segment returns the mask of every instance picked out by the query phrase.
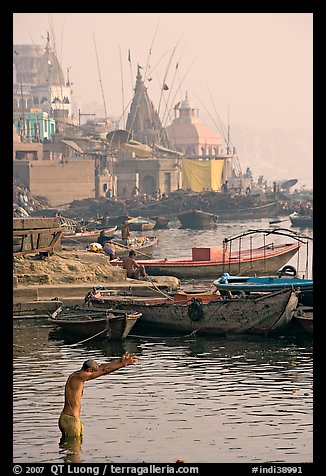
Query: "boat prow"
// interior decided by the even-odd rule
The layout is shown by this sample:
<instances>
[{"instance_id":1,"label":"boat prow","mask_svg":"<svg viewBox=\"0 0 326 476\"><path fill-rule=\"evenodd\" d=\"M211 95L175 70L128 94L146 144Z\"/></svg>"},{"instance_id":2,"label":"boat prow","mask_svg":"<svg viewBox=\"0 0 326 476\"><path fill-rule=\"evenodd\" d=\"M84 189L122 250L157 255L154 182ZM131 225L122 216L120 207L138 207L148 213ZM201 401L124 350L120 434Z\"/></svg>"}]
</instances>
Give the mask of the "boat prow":
<instances>
[{"instance_id":1,"label":"boat prow","mask_svg":"<svg viewBox=\"0 0 326 476\"><path fill-rule=\"evenodd\" d=\"M140 312L129 310L106 309L93 307L93 308L74 306L70 307L66 306L60 306L57 310L52 313L48 320L63 331L72 335L87 337L87 340L95 338L100 338L108 340L117 339L125 339L138 320L142 315Z\"/></svg>"}]
</instances>

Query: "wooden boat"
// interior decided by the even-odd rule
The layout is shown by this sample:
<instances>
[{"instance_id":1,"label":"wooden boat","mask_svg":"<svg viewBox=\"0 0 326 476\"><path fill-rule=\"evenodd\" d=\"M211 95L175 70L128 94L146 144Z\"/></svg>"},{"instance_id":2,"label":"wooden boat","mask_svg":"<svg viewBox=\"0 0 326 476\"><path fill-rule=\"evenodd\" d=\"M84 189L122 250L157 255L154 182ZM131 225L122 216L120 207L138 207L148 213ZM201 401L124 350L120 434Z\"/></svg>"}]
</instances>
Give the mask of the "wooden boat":
<instances>
[{"instance_id":1,"label":"wooden boat","mask_svg":"<svg viewBox=\"0 0 326 476\"><path fill-rule=\"evenodd\" d=\"M130 231L148 231L153 230L156 224L156 221L151 219L139 216L139 217L130 218L126 221L128 222Z\"/></svg>"},{"instance_id":2,"label":"wooden boat","mask_svg":"<svg viewBox=\"0 0 326 476\"><path fill-rule=\"evenodd\" d=\"M210 227L216 225L217 219L217 215L200 210L195 209L195 210L186 211L178 215L178 218L183 228L187 228L198 229Z\"/></svg>"},{"instance_id":3,"label":"wooden boat","mask_svg":"<svg viewBox=\"0 0 326 476\"><path fill-rule=\"evenodd\" d=\"M63 331L72 334L86 336L87 338L96 337L107 339L125 339L137 321L141 317L141 313L130 310L117 310L98 308L100 309L75 306L72 307L61 306L55 310L47 320L58 327Z\"/></svg>"},{"instance_id":4,"label":"wooden boat","mask_svg":"<svg viewBox=\"0 0 326 476\"><path fill-rule=\"evenodd\" d=\"M296 212L290 214L289 217L292 226L296 227L305 228L312 228L313 226L313 216L311 216L301 215Z\"/></svg>"},{"instance_id":5,"label":"wooden boat","mask_svg":"<svg viewBox=\"0 0 326 476\"><path fill-rule=\"evenodd\" d=\"M277 275L277 271L288 262L298 251L306 238L290 230L279 228L274 229L261 229L249 230L241 234L223 239L223 247L197 248L192 248L192 256L184 258L166 258L143 260L136 261L145 266L147 274L152 275L174 276L180 279L213 279L227 272L232 275L264 276L272 274ZM292 238L294 242L277 243L273 241L266 242L276 235L282 235ZM257 240L262 241L262 245L254 247L252 239L255 234ZM249 238L249 247L245 247L245 238Z\"/></svg>"},{"instance_id":6,"label":"wooden boat","mask_svg":"<svg viewBox=\"0 0 326 476\"><path fill-rule=\"evenodd\" d=\"M213 283L219 291L224 290L237 293L242 292L250 293L251 292L272 292L276 290L280 290L286 288L293 288L299 290L313 290L313 280L307 280L300 278L285 278L273 276L258 277L238 276L226 276L227 282L220 282L221 277Z\"/></svg>"},{"instance_id":7,"label":"wooden boat","mask_svg":"<svg viewBox=\"0 0 326 476\"><path fill-rule=\"evenodd\" d=\"M113 295L106 291L99 290L88 293L85 299L89 305L99 307L138 311L142 313L141 326L158 328L171 331L177 331L190 333L222 335L247 333L252 334L260 334L275 333L286 328L291 320L298 301L298 296L296 291L288 289L269 293L259 293L254 296L223 299L219 296L210 292L184 293L176 292L174 296L156 297Z\"/></svg>"},{"instance_id":8,"label":"wooden boat","mask_svg":"<svg viewBox=\"0 0 326 476\"><path fill-rule=\"evenodd\" d=\"M122 239L115 238L111 241L115 248L116 252L116 256L121 259L126 258L129 254L130 250L135 250L137 254L137 261L139 257L144 260L152 258L153 253L157 245L159 240L156 236L139 236L128 240L127 246ZM111 262L112 265L118 265L122 263Z\"/></svg>"},{"instance_id":9,"label":"wooden boat","mask_svg":"<svg viewBox=\"0 0 326 476\"><path fill-rule=\"evenodd\" d=\"M299 303L301 300L301 292L303 295L302 299L308 299L308 295L313 293L313 279L304 279L296 277L268 276L255 277L243 276L231 276L227 273L224 273L221 277L214 281L213 284L218 291L222 293L230 292L233 294L264 292L271 292L287 288L291 288L300 292L299 297Z\"/></svg>"},{"instance_id":10,"label":"wooden boat","mask_svg":"<svg viewBox=\"0 0 326 476\"><path fill-rule=\"evenodd\" d=\"M218 221L231 220L239 220L254 219L265 218L276 217L278 212L278 205L276 202L272 202L259 206L248 208L229 209L217 210L216 212L218 216Z\"/></svg>"},{"instance_id":11,"label":"wooden boat","mask_svg":"<svg viewBox=\"0 0 326 476\"><path fill-rule=\"evenodd\" d=\"M161 216L153 216L152 219L156 222L154 228L155 229L164 229L168 228L168 224L169 224L171 220L169 217L163 216L159 215Z\"/></svg>"},{"instance_id":12,"label":"wooden boat","mask_svg":"<svg viewBox=\"0 0 326 476\"><path fill-rule=\"evenodd\" d=\"M79 245L77 244L87 245L93 242L96 242L99 236L102 229L96 229L92 230L85 230L80 232L70 233L64 233L60 242L64 245ZM117 230L117 226L111 226L113 227L104 228L105 234L109 236L113 234Z\"/></svg>"},{"instance_id":13,"label":"wooden boat","mask_svg":"<svg viewBox=\"0 0 326 476\"><path fill-rule=\"evenodd\" d=\"M283 244L273 244L264 248L248 249L241 250L240 254L236 251L228 254L223 252L223 248L202 248L202 250L209 252L216 252L217 259L192 259L194 257L161 259L137 259L137 262L145 266L147 274L155 276L159 275L174 276L180 279L188 279L195 278L210 279L227 272L231 274L246 275L267 274L276 273L279 268L287 263L297 252L302 244L298 243L285 243ZM192 249L194 255L195 248Z\"/></svg>"},{"instance_id":14,"label":"wooden boat","mask_svg":"<svg viewBox=\"0 0 326 476\"><path fill-rule=\"evenodd\" d=\"M24 256L30 254L53 253L55 249L60 249L60 240L62 239L63 229L61 226L59 218L29 218L13 218L13 256Z\"/></svg>"},{"instance_id":15,"label":"wooden boat","mask_svg":"<svg viewBox=\"0 0 326 476\"><path fill-rule=\"evenodd\" d=\"M304 332L312 335L313 333L313 307L305 306L299 306L294 314L293 319L293 325L304 331Z\"/></svg>"}]
</instances>

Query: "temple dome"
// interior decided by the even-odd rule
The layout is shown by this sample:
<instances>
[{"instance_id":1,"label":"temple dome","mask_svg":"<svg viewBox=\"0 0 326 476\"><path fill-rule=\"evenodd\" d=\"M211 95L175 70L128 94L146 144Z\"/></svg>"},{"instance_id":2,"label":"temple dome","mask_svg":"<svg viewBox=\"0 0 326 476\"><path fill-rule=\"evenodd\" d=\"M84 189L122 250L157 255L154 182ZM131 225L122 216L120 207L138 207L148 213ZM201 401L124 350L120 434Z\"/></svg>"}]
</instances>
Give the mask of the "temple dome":
<instances>
[{"instance_id":1,"label":"temple dome","mask_svg":"<svg viewBox=\"0 0 326 476\"><path fill-rule=\"evenodd\" d=\"M55 52L51 46L49 34L48 33L47 39L47 43L44 54L40 57L36 75L36 86L47 86L51 85L56 86L64 86L65 84L64 77L62 69Z\"/></svg>"},{"instance_id":2,"label":"temple dome","mask_svg":"<svg viewBox=\"0 0 326 476\"><path fill-rule=\"evenodd\" d=\"M205 124L199 119L199 109L194 106L189 99L187 94L183 101L176 105L175 111L176 116L171 124L166 127L167 135L173 146L179 151L187 154L190 149L193 155L200 155L203 153L203 149L209 154L216 154L222 144L222 141L218 134Z\"/></svg>"},{"instance_id":3,"label":"temple dome","mask_svg":"<svg viewBox=\"0 0 326 476\"><path fill-rule=\"evenodd\" d=\"M182 101L179 106L178 109L194 109L194 107L190 100L189 101L188 95L186 92L186 96L185 100Z\"/></svg>"}]
</instances>

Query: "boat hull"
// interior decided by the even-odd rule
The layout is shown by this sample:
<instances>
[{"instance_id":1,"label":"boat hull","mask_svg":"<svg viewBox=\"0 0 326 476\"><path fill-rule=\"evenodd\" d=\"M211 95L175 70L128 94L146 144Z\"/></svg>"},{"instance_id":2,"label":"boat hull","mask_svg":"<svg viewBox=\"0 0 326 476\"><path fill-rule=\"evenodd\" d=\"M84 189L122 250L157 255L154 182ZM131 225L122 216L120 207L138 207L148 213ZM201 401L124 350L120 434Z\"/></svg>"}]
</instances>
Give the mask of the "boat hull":
<instances>
[{"instance_id":1,"label":"boat hull","mask_svg":"<svg viewBox=\"0 0 326 476\"><path fill-rule=\"evenodd\" d=\"M286 264L297 252L301 245L298 243L285 245L281 247L276 246L270 249L265 249L265 255L260 249L260 256L256 256L252 253L242 253L240 261L237 253L231 255L231 258L219 261L195 261L190 258L180 259L180 258L148 260L146 261L138 260L139 263L144 265L148 274L155 276L159 275L174 276L180 279L213 279L226 272L230 274L255 276L256 275L266 275L276 273L278 269Z\"/></svg>"},{"instance_id":2,"label":"boat hull","mask_svg":"<svg viewBox=\"0 0 326 476\"><path fill-rule=\"evenodd\" d=\"M224 293L230 292L234 294L262 292L271 292L287 288L291 288L297 290L299 293L299 304L302 304L306 306L313 306L313 280L290 277L288 278L272 276L264 277L249 277L227 276L227 282L223 282L222 277L214 281L213 284L219 292Z\"/></svg>"},{"instance_id":3,"label":"boat hull","mask_svg":"<svg viewBox=\"0 0 326 476\"><path fill-rule=\"evenodd\" d=\"M156 224L142 223L131 223L129 226L130 231L150 231L154 229L155 225Z\"/></svg>"},{"instance_id":4,"label":"boat hull","mask_svg":"<svg viewBox=\"0 0 326 476\"><path fill-rule=\"evenodd\" d=\"M139 312L125 311L117 311L106 310L102 308L98 309L76 308L65 308L62 306L55 311L48 320L62 331L71 335L83 336L89 338L100 338L108 340L121 339L125 339L138 320L141 316Z\"/></svg>"},{"instance_id":5,"label":"boat hull","mask_svg":"<svg viewBox=\"0 0 326 476\"><path fill-rule=\"evenodd\" d=\"M304 228L313 228L313 218L309 216L294 216L290 215L289 217L291 222L291 224L293 227Z\"/></svg>"},{"instance_id":6,"label":"boat hull","mask_svg":"<svg viewBox=\"0 0 326 476\"><path fill-rule=\"evenodd\" d=\"M242 292L250 293L251 292L271 292L287 288L291 288L302 291L313 291L313 280L306 280L297 278L287 279L270 276L270 277L254 278L256 277L248 278L244 278L244 281L237 277L228 277L226 283L219 282L219 280L214 281L214 284L219 291L229 291L237 293Z\"/></svg>"},{"instance_id":7,"label":"boat hull","mask_svg":"<svg viewBox=\"0 0 326 476\"><path fill-rule=\"evenodd\" d=\"M307 306L300 306L297 310L293 317L293 324L298 328L308 334L313 335L313 307Z\"/></svg>"},{"instance_id":8,"label":"boat hull","mask_svg":"<svg viewBox=\"0 0 326 476\"><path fill-rule=\"evenodd\" d=\"M200 229L215 226L217 221L217 215L198 210L193 211L185 212L178 215L178 218L183 228Z\"/></svg>"},{"instance_id":9,"label":"boat hull","mask_svg":"<svg viewBox=\"0 0 326 476\"><path fill-rule=\"evenodd\" d=\"M140 217L136 218L132 218L128 220L127 219L129 226L130 231L149 231L153 230L156 224L156 222L155 221L148 218Z\"/></svg>"},{"instance_id":10,"label":"boat hull","mask_svg":"<svg viewBox=\"0 0 326 476\"><path fill-rule=\"evenodd\" d=\"M85 244L87 245L91 243L96 242L100 234L101 229L85 232L80 232L69 234L63 234L62 236L61 243L66 246L69 245L74 246L77 244ZM113 233L117 230L117 226L106 228L104 230L106 235L110 236L109 235Z\"/></svg>"},{"instance_id":11,"label":"boat hull","mask_svg":"<svg viewBox=\"0 0 326 476\"><path fill-rule=\"evenodd\" d=\"M249 208L230 210L219 210L216 212L218 216L218 221L241 220L252 219L269 218L273 218L277 216L278 206L276 202L272 202L261 206Z\"/></svg>"},{"instance_id":12,"label":"boat hull","mask_svg":"<svg viewBox=\"0 0 326 476\"><path fill-rule=\"evenodd\" d=\"M136 241L132 242L131 241L129 245L125 245L117 240L111 240L115 247L117 257L122 259L128 257L130 250L135 250L137 254L137 260L139 256L142 260L146 260L152 258L153 253L158 244L158 237L150 237L148 242L142 242L140 243ZM116 263L112 263L113 265Z\"/></svg>"},{"instance_id":13,"label":"boat hull","mask_svg":"<svg viewBox=\"0 0 326 476\"><path fill-rule=\"evenodd\" d=\"M247 333L252 334L278 333L288 326L298 302L298 297L296 292L288 289L273 293L266 293L254 298L218 299L202 301L193 303L196 298L192 297L188 302L175 302L169 298L144 298L106 297L94 296L90 301L92 305L122 309L132 309L142 313L140 326L153 327L165 330L190 333L222 335Z\"/></svg>"},{"instance_id":14,"label":"boat hull","mask_svg":"<svg viewBox=\"0 0 326 476\"><path fill-rule=\"evenodd\" d=\"M154 227L154 229L167 229L170 222L170 218L161 216L154 216L153 219L156 223Z\"/></svg>"}]
</instances>

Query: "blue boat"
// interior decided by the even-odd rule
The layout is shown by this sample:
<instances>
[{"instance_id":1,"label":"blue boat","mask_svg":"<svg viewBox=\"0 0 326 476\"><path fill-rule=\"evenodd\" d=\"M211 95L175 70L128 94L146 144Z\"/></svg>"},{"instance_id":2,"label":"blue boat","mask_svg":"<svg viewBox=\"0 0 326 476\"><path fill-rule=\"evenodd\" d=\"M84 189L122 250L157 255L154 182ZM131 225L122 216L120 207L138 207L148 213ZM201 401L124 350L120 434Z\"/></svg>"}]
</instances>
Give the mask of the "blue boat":
<instances>
[{"instance_id":1,"label":"blue boat","mask_svg":"<svg viewBox=\"0 0 326 476\"><path fill-rule=\"evenodd\" d=\"M281 276L283 275L275 276L249 277L250 276L231 276L227 273L223 273L221 277L213 282L213 284L222 295L230 292L234 294L247 294L261 292L271 292L289 288L300 291L299 300L300 303L311 306L313 305L313 279L304 279L293 276ZM288 267L289 269L293 269L295 271L293 267Z\"/></svg>"}]
</instances>

